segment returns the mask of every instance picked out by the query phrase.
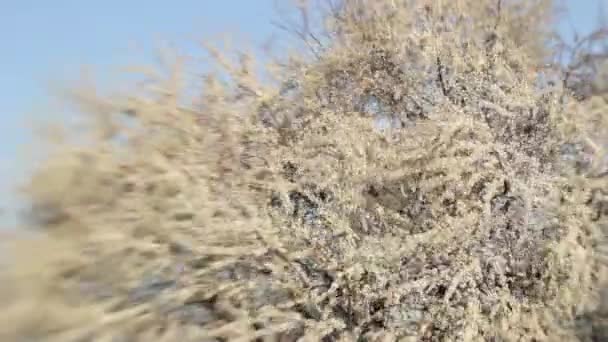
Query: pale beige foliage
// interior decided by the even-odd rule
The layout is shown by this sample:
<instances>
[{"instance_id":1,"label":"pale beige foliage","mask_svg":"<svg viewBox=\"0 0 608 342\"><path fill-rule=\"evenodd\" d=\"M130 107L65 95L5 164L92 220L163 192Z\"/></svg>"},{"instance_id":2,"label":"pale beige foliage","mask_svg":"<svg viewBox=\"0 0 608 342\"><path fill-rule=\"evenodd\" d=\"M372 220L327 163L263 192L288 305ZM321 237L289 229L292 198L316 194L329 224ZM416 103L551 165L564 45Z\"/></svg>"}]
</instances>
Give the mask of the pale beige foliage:
<instances>
[{"instance_id":1,"label":"pale beige foliage","mask_svg":"<svg viewBox=\"0 0 608 342\"><path fill-rule=\"evenodd\" d=\"M184 59L170 60L170 73L129 94L106 98L88 91L76 93L78 102L97 124L92 145L61 148L32 179L29 190L32 206L30 227L40 230L36 238L14 241L14 264L2 271L4 287L0 293L5 304L0 339L8 341L510 341L585 341L602 336L602 289L606 287L605 188L601 139L607 134L605 98L597 96L577 101L566 87L538 88L536 69L552 51L541 48L548 38L549 1L466 0L440 1L356 0L316 7L300 4L301 18L324 17L324 27L301 26L295 32L312 56L294 57L265 69L276 82L262 82L250 55L206 48L224 73L206 76L199 96L184 107Z\"/></svg>"}]
</instances>

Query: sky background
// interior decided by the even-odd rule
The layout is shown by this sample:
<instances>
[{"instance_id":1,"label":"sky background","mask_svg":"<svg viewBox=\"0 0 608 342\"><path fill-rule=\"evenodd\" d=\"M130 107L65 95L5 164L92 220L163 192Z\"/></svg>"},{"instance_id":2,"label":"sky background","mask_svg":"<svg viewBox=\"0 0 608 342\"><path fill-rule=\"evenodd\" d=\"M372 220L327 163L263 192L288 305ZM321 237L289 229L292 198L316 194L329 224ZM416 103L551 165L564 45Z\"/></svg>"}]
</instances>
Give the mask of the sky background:
<instances>
[{"instance_id":1,"label":"sky background","mask_svg":"<svg viewBox=\"0 0 608 342\"><path fill-rule=\"evenodd\" d=\"M0 226L10 227L14 223L15 186L24 181L32 165L31 151L27 150L33 140L31 121L37 119L51 120L61 116L61 108L51 106L51 86L56 82L76 79L83 65L92 66L96 76L101 75L103 81L112 79L116 67L150 61L155 44L162 40L183 43L229 31L243 36L256 44L261 44L277 30L271 23L276 14L273 0L180 0L166 1L118 0L90 1L0 0L0 106L0 208L6 208L0 219ZM574 27L581 32L588 32L598 20L598 1L604 1L608 9L608 0L564 0L570 12L569 19L560 24L559 31L568 32Z\"/></svg>"}]
</instances>

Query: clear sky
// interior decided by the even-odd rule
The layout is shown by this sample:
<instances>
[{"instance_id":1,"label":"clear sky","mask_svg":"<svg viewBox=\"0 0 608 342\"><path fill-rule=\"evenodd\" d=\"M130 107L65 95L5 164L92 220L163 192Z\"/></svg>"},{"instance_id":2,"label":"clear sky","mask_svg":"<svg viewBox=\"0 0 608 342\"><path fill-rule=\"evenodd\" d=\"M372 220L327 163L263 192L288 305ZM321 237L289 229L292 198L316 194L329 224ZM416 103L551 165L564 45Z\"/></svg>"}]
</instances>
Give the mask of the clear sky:
<instances>
[{"instance_id":1,"label":"clear sky","mask_svg":"<svg viewBox=\"0 0 608 342\"><path fill-rule=\"evenodd\" d=\"M14 200L11 191L17 183L23 180L29 161L24 159L23 145L32 141L30 118L50 118L60 115L59 111L41 111L40 108L49 108L47 104L51 82L76 79L82 65L91 65L98 74L126 64L136 63L151 55L152 46L161 40L184 42L227 31L243 34L261 44L275 29L269 22L275 13L274 0L175 0L171 1L115 0L93 1L65 0L5 0L0 2L0 80L0 200L0 207L12 207Z\"/></svg>"},{"instance_id":2,"label":"clear sky","mask_svg":"<svg viewBox=\"0 0 608 342\"><path fill-rule=\"evenodd\" d=\"M115 0L94 1L60 0L2 0L0 7L0 107L0 207L13 208L15 200L11 192L15 185L23 180L29 166L23 159L23 146L32 140L31 128L27 125L30 118L52 118L60 113L49 110L41 112L40 108L48 108L50 82L57 80L67 80L77 78L81 65L92 65L95 70L106 72L111 68L136 62L150 55L150 47L159 40L165 40L182 42L225 31L238 32L261 44L275 29L270 22L275 14L272 0L175 0L171 1ZM588 30L596 23L598 0L565 0L571 11L570 22L561 26L566 31L572 25L583 32ZM137 46L144 47L146 51L138 50ZM6 222L6 216L0 222Z\"/></svg>"}]
</instances>

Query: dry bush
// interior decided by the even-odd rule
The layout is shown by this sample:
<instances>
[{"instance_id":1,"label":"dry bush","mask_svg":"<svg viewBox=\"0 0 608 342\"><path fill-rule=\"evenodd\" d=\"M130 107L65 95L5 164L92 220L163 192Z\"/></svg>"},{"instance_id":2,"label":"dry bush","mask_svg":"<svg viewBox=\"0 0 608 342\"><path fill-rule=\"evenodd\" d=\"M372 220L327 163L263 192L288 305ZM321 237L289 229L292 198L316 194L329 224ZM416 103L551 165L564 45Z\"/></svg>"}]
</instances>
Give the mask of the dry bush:
<instances>
[{"instance_id":1,"label":"dry bush","mask_svg":"<svg viewBox=\"0 0 608 342\"><path fill-rule=\"evenodd\" d=\"M267 69L275 82L261 82L251 56L208 50L224 73L204 76L205 85L192 105L184 106L182 60L169 61L172 73L131 94L107 98L78 91L76 100L97 124L92 145L60 149L32 179L30 225L38 230L37 237L14 242L14 265L4 270L2 339L16 341L146 341L150 340L219 341L542 341L601 340L606 332L602 290L606 287L605 202L601 138L606 135L605 98L599 95L580 100L564 83L539 85L538 68L554 51L541 48L548 41L549 1L463 0L449 2L353 0L298 7L303 21L293 31L312 54L292 57ZM567 71L554 69L545 72L565 81ZM305 24L310 17L324 18L322 27Z\"/></svg>"}]
</instances>

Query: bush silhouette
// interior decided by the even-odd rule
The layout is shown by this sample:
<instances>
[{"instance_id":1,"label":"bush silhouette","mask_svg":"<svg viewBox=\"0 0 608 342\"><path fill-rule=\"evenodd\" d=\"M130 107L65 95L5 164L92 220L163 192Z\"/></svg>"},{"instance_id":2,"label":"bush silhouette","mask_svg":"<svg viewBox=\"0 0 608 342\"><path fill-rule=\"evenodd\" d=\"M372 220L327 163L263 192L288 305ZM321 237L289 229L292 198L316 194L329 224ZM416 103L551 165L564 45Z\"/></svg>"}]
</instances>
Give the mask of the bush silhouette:
<instances>
[{"instance_id":1,"label":"bush silhouette","mask_svg":"<svg viewBox=\"0 0 608 342\"><path fill-rule=\"evenodd\" d=\"M600 54L577 65L578 51L567 65L546 63L565 48L551 46L551 1L465 0L449 2L421 1L357 0L295 6L303 22L281 25L303 42L304 51L265 69L270 82L259 76L251 55L208 48L223 73L207 75L197 98L185 106L182 58L166 58L169 73L130 93L105 97L80 89L74 99L95 123L90 144L63 147L33 176L28 192L32 207L27 218L37 237L12 241L14 265L4 270L2 339L8 341L509 341L599 341L606 338L606 324L605 185L602 138L606 136L606 95L600 86L582 92L590 82L589 63L599 63ZM323 25L308 25L312 18L321 18ZM590 40L602 39L598 32Z\"/></svg>"}]
</instances>

